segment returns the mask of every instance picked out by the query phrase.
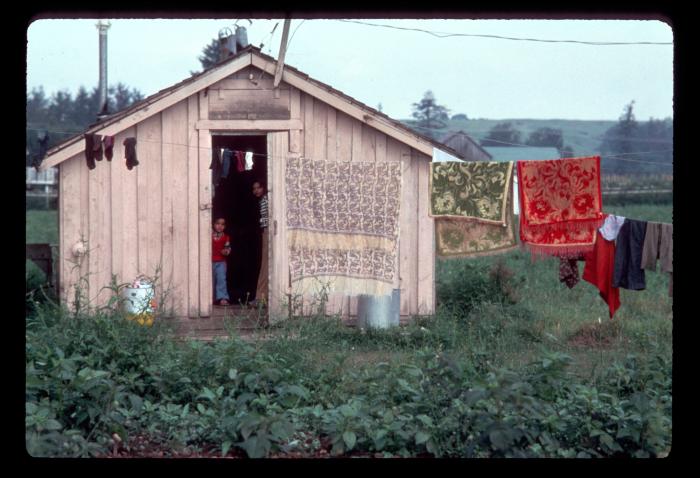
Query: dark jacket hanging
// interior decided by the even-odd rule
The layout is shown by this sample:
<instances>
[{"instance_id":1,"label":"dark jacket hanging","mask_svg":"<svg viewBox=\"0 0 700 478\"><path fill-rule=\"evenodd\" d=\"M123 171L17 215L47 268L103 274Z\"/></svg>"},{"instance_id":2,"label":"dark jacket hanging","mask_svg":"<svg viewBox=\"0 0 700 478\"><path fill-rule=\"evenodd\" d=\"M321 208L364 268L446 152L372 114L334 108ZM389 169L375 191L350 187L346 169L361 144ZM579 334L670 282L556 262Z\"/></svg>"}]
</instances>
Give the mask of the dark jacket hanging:
<instances>
[{"instance_id":1,"label":"dark jacket hanging","mask_svg":"<svg viewBox=\"0 0 700 478\"><path fill-rule=\"evenodd\" d=\"M113 156L114 136L110 136L106 135L103 138L104 153L105 157L108 161L112 161Z\"/></svg>"},{"instance_id":2,"label":"dark jacket hanging","mask_svg":"<svg viewBox=\"0 0 700 478\"><path fill-rule=\"evenodd\" d=\"M95 163L94 148L94 135L90 133L84 134L85 142L85 153L87 165L90 170L94 169L96 167Z\"/></svg>"},{"instance_id":3,"label":"dark jacket hanging","mask_svg":"<svg viewBox=\"0 0 700 478\"><path fill-rule=\"evenodd\" d=\"M125 139L123 143L125 147L125 151L126 165L129 170L133 169L133 167L139 164L136 153L136 138L130 137Z\"/></svg>"},{"instance_id":4,"label":"dark jacket hanging","mask_svg":"<svg viewBox=\"0 0 700 478\"><path fill-rule=\"evenodd\" d=\"M645 279L645 274L642 268L642 256L647 224L645 221L626 219L617 236L613 280L613 286L633 290L643 290L646 288Z\"/></svg>"}]
</instances>

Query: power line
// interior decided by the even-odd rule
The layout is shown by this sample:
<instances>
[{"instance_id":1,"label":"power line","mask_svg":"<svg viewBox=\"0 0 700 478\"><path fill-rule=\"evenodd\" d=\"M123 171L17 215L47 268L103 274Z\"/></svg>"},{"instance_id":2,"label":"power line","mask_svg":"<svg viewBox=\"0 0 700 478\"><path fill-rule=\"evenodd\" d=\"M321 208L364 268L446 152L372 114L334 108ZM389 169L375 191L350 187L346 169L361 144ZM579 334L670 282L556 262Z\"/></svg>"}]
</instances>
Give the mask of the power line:
<instances>
[{"instance_id":1,"label":"power line","mask_svg":"<svg viewBox=\"0 0 700 478\"><path fill-rule=\"evenodd\" d=\"M383 24L376 24L363 22L355 20L337 20L342 22L355 23L369 26L380 27L402 30L422 32L439 38L456 37L477 37L518 41L525 41L551 43L571 43L601 46L620 45L673 45L673 42L601 42L570 40L558 40L502 36L498 35L476 34L436 32L422 29L415 28L401 27Z\"/></svg>"},{"instance_id":2,"label":"power line","mask_svg":"<svg viewBox=\"0 0 700 478\"><path fill-rule=\"evenodd\" d=\"M629 161L649 164L668 165L673 165L673 163L635 160L621 158L618 156L629 156L638 155L655 154L673 152L672 148L671 150L663 150L628 153L624 153L609 155L601 155L601 159L613 159L623 161ZM488 141L503 144L509 146L514 146L532 148L538 148L541 146L534 146L521 143L508 142L488 138ZM578 153L581 154L599 154L597 153ZM422 128L427 129L434 130L434 128Z\"/></svg>"},{"instance_id":3,"label":"power line","mask_svg":"<svg viewBox=\"0 0 700 478\"><path fill-rule=\"evenodd\" d=\"M648 164L655 164L659 165L672 166L674 163L635 160L626 158L622 158L619 156L629 156L664 153L669 152L673 152L673 150L665 150L661 151L654 151L627 153L622 153L614 155L601 155L601 159L611 159ZM142 138L141 142L157 143L165 145L178 146L212 151L217 148L207 148L181 143L168 142L153 140L143 140ZM268 158L283 160L286 156L280 157L267 154L257 153L251 153L255 156L262 156ZM489 140L496 142L512 146L533 147L529 145L517 143L513 143L495 140ZM72 133L40 129L26 128L28 129L38 131L47 131L51 133L55 133L74 134ZM248 153L248 151L238 150L232 150L230 151ZM579 153L582 154L596 154L594 153Z\"/></svg>"},{"instance_id":4,"label":"power line","mask_svg":"<svg viewBox=\"0 0 700 478\"><path fill-rule=\"evenodd\" d=\"M301 25L302 24L303 24L306 19L303 19L297 26L292 34L292 35L287 45L287 49L289 50L290 46L296 32Z\"/></svg>"}]
</instances>

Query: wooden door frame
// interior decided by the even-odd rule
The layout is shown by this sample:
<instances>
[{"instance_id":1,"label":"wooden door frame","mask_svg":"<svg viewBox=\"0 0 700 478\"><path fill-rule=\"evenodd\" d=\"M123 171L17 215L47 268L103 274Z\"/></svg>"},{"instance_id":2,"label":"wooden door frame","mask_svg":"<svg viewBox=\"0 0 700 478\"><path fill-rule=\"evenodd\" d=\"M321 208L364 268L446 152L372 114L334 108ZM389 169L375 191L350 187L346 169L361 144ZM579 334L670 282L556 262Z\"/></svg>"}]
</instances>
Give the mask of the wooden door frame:
<instances>
[{"instance_id":1,"label":"wooden door frame","mask_svg":"<svg viewBox=\"0 0 700 478\"><path fill-rule=\"evenodd\" d=\"M267 188L269 213L268 242L268 315L270 323L276 322L288 315L288 303L290 291L289 274L289 255L287 245L285 176L286 160L290 155L289 148L290 130L286 131L272 131L267 133Z\"/></svg>"}]
</instances>

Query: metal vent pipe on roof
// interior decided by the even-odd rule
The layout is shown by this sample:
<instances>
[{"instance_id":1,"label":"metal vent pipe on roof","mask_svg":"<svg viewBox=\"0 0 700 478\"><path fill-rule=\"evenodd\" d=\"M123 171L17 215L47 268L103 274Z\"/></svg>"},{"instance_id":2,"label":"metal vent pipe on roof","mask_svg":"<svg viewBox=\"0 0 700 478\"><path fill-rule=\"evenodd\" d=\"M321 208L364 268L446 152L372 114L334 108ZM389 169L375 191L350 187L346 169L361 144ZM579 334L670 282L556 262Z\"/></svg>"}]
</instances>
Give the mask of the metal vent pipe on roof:
<instances>
[{"instance_id":1,"label":"metal vent pipe on roof","mask_svg":"<svg viewBox=\"0 0 700 478\"><path fill-rule=\"evenodd\" d=\"M248 44L247 31L245 27L240 26L236 25L235 35L236 39L236 46L240 49L245 48Z\"/></svg>"},{"instance_id":2,"label":"metal vent pipe on roof","mask_svg":"<svg viewBox=\"0 0 700 478\"><path fill-rule=\"evenodd\" d=\"M99 87L98 85L99 96L98 119L102 118L108 114L107 101L107 31L111 25L109 22L103 23L100 19L96 25L99 32Z\"/></svg>"}]
</instances>

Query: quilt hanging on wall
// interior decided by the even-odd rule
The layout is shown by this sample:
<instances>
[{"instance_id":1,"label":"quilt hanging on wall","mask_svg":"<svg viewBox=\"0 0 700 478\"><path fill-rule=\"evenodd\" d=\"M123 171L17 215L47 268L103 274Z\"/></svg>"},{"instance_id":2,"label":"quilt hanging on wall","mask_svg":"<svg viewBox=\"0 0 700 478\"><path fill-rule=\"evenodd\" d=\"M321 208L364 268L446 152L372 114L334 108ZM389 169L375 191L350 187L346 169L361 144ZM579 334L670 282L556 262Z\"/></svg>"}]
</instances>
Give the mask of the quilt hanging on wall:
<instances>
[{"instance_id":1,"label":"quilt hanging on wall","mask_svg":"<svg viewBox=\"0 0 700 478\"><path fill-rule=\"evenodd\" d=\"M391 293L397 273L397 258L401 188L401 162L341 162L293 158L286 161L286 193L289 258L292 286L297 292L313 294L323 291L353 295L361 294L386 295Z\"/></svg>"}]
</instances>

